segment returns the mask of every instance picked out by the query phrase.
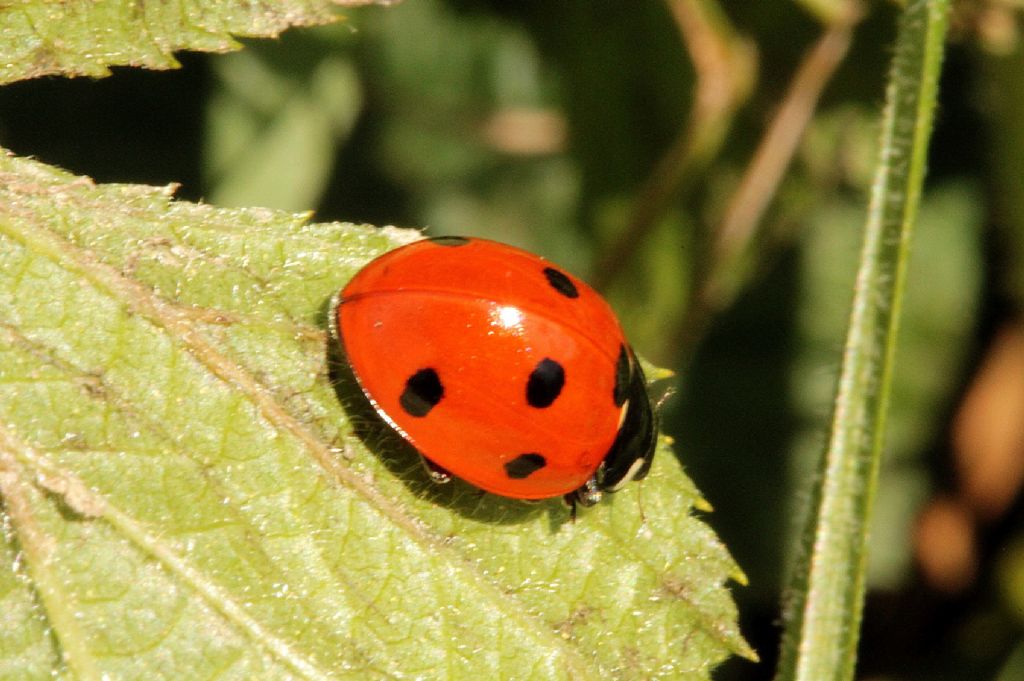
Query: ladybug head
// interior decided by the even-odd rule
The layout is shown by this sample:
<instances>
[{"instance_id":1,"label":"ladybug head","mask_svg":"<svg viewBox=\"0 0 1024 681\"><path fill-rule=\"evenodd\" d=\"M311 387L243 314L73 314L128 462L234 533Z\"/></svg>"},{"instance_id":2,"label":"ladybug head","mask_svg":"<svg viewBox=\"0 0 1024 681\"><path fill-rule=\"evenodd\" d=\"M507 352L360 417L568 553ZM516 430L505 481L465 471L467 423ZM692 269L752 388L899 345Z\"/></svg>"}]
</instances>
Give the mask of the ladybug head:
<instances>
[{"instance_id":1,"label":"ladybug head","mask_svg":"<svg viewBox=\"0 0 1024 681\"><path fill-rule=\"evenodd\" d=\"M591 506L599 502L605 492L611 493L617 491L630 481L643 479L650 470L656 444L658 431L657 415L647 391L645 377L639 364L630 350L630 373L622 421L615 440L595 474L581 487L568 495L570 504Z\"/></svg>"}]
</instances>

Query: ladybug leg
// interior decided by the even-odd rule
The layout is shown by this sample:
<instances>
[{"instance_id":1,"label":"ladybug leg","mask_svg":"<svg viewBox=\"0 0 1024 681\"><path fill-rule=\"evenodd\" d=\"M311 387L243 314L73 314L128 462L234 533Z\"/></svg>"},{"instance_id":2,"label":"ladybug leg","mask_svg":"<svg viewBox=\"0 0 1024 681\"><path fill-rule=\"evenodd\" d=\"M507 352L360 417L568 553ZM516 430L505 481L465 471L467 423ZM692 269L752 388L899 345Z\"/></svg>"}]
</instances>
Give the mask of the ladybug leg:
<instances>
[{"instance_id":1,"label":"ladybug leg","mask_svg":"<svg viewBox=\"0 0 1024 681\"><path fill-rule=\"evenodd\" d=\"M450 482L453 477L451 473L442 467L420 454L420 460L432 482L436 484L444 484Z\"/></svg>"},{"instance_id":2,"label":"ladybug leg","mask_svg":"<svg viewBox=\"0 0 1024 681\"><path fill-rule=\"evenodd\" d=\"M604 495L595 476L589 479L585 484L573 492L565 496L566 501L572 509L574 518L576 506L589 507L598 504Z\"/></svg>"}]
</instances>

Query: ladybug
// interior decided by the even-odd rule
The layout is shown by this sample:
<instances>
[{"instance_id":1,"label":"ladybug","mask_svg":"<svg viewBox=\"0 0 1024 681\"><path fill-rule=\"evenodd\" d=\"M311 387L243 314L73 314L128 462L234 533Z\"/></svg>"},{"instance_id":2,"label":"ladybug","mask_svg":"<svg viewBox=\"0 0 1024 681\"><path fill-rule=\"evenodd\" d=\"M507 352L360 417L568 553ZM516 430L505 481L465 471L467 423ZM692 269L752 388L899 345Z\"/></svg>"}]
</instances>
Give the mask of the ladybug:
<instances>
[{"instance_id":1,"label":"ladybug","mask_svg":"<svg viewBox=\"0 0 1024 681\"><path fill-rule=\"evenodd\" d=\"M657 433L656 415L647 392L644 374L611 308L593 289L548 261L520 249L489 240L449 236L421 240L391 251L370 262L341 290L332 306L332 329L359 386L379 416L427 460L442 481L452 474L486 491L506 497L533 500L564 495L569 504L590 506L631 480L642 479L650 469Z\"/></svg>"}]
</instances>

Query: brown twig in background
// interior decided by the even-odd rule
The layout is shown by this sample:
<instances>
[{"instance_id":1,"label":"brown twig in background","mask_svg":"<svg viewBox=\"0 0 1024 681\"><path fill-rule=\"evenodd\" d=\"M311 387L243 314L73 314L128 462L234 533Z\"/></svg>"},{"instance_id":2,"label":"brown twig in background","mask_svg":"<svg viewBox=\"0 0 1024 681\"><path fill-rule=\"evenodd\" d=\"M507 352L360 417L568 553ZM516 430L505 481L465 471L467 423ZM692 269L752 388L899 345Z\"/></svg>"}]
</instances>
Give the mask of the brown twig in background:
<instances>
[{"instance_id":1,"label":"brown twig in background","mask_svg":"<svg viewBox=\"0 0 1024 681\"><path fill-rule=\"evenodd\" d=\"M853 28L860 15L851 9L844 21L834 23L827 29L802 62L778 111L765 134L741 182L728 206L717 233L714 246L716 259L726 259L749 241L766 208L773 197L808 125L824 88L845 57L851 41Z\"/></svg>"},{"instance_id":2,"label":"brown twig in background","mask_svg":"<svg viewBox=\"0 0 1024 681\"><path fill-rule=\"evenodd\" d=\"M671 335L671 346L692 348L702 333L710 316L729 303L742 283L737 266L753 241L765 212L775 194L817 107L821 94L848 52L854 28L863 14L859 2L851 0L846 8L826 30L803 59L776 114L772 120L727 207L712 242L711 261L702 282L695 290L691 304L677 332Z\"/></svg>"},{"instance_id":3,"label":"brown twig in background","mask_svg":"<svg viewBox=\"0 0 1024 681\"><path fill-rule=\"evenodd\" d=\"M731 122L733 113L750 92L754 72L755 54L751 43L735 36L714 0L666 0L694 66L696 79L694 102L685 125L665 155L659 162L641 190L628 224L595 267L591 282L597 289L605 289L631 260L642 243L690 176L710 159L719 148Z\"/></svg>"}]
</instances>

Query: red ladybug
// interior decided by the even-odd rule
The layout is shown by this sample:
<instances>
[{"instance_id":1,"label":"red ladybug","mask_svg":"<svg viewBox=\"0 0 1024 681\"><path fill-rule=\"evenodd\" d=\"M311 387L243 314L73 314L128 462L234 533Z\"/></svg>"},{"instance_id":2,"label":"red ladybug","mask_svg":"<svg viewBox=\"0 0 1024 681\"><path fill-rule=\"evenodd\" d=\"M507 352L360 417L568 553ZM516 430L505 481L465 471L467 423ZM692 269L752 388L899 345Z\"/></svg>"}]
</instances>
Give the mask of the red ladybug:
<instances>
[{"instance_id":1,"label":"red ladybug","mask_svg":"<svg viewBox=\"0 0 1024 681\"><path fill-rule=\"evenodd\" d=\"M338 295L333 326L357 382L379 415L432 464L487 491L510 498L537 499L566 495L570 502L590 506L630 480L643 478L650 468L657 432L655 413L646 390L645 377L610 307L593 289L542 258L497 242L459 237L440 237L411 243L378 257L357 273Z\"/></svg>"}]
</instances>

